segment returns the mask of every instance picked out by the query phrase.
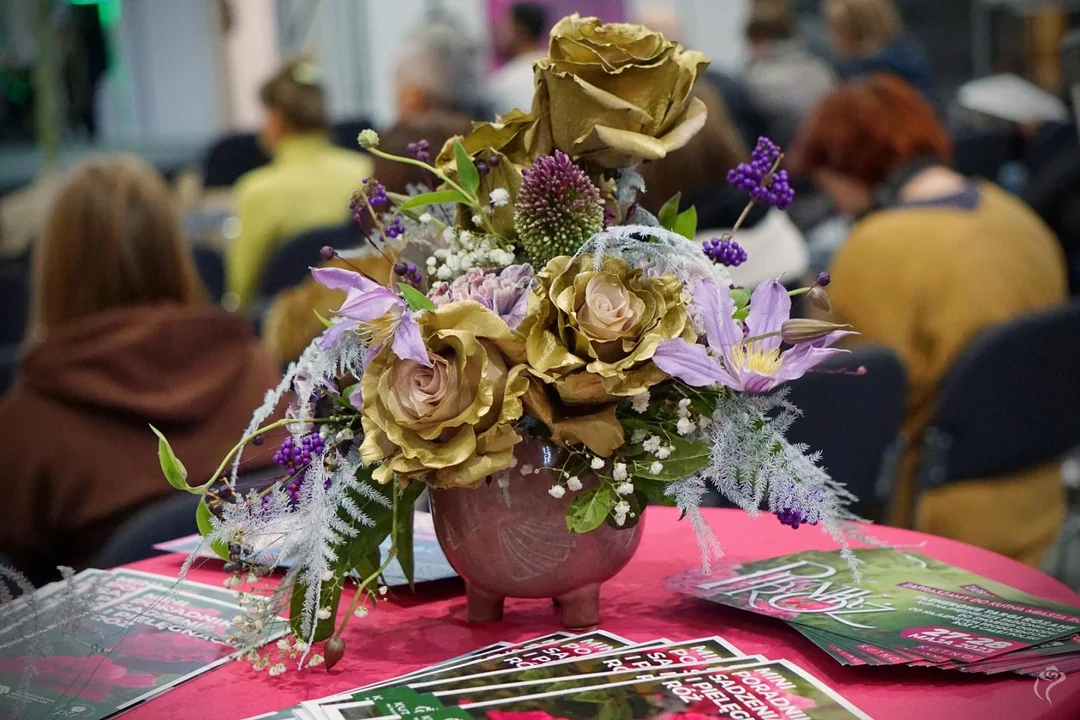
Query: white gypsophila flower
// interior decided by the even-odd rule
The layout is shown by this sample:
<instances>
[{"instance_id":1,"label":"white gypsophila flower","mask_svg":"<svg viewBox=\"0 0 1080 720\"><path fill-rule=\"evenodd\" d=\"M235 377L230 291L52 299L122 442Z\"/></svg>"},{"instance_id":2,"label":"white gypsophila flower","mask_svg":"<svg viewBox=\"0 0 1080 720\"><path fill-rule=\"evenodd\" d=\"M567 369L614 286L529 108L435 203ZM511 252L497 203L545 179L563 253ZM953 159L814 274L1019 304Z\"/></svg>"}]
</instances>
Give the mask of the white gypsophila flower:
<instances>
[{"instance_id":1,"label":"white gypsophila flower","mask_svg":"<svg viewBox=\"0 0 1080 720\"><path fill-rule=\"evenodd\" d=\"M553 485L548 492L551 496L557 499L562 498L565 494L566 490L560 485Z\"/></svg>"},{"instance_id":2,"label":"white gypsophila flower","mask_svg":"<svg viewBox=\"0 0 1080 720\"><path fill-rule=\"evenodd\" d=\"M458 234L458 239L461 244L467 248L471 247L472 237L472 233L466 230L461 230Z\"/></svg>"},{"instance_id":3,"label":"white gypsophila flower","mask_svg":"<svg viewBox=\"0 0 1080 720\"><path fill-rule=\"evenodd\" d=\"M517 458L512 456L510 460L510 468L516 468L518 464L518 460Z\"/></svg>"},{"instance_id":4,"label":"white gypsophila flower","mask_svg":"<svg viewBox=\"0 0 1080 720\"><path fill-rule=\"evenodd\" d=\"M649 473L653 475L659 475L663 471L663 467L662 463L658 461L654 461L649 468Z\"/></svg>"},{"instance_id":5,"label":"white gypsophila flower","mask_svg":"<svg viewBox=\"0 0 1080 720\"><path fill-rule=\"evenodd\" d=\"M691 401L687 397L679 400L676 413L677 417L684 418L689 416L689 409Z\"/></svg>"},{"instance_id":6,"label":"white gypsophila flower","mask_svg":"<svg viewBox=\"0 0 1080 720\"><path fill-rule=\"evenodd\" d=\"M418 221L422 224L430 224L433 220L433 216L429 213L425 212L418 217Z\"/></svg>"},{"instance_id":7,"label":"white gypsophila flower","mask_svg":"<svg viewBox=\"0 0 1080 720\"><path fill-rule=\"evenodd\" d=\"M334 578L334 572L328 569L321 574L320 578L322 582L331 582Z\"/></svg>"},{"instance_id":8,"label":"white gypsophila flower","mask_svg":"<svg viewBox=\"0 0 1080 720\"><path fill-rule=\"evenodd\" d=\"M443 265L438 268L436 275L438 279L443 280L449 280L452 276L453 273L447 265Z\"/></svg>"},{"instance_id":9,"label":"white gypsophila flower","mask_svg":"<svg viewBox=\"0 0 1080 720\"><path fill-rule=\"evenodd\" d=\"M225 578L223 582L224 588L231 589L243 583L242 582L238 575L232 575Z\"/></svg>"},{"instance_id":10,"label":"white gypsophila flower","mask_svg":"<svg viewBox=\"0 0 1080 720\"><path fill-rule=\"evenodd\" d=\"M646 412L651 398L649 391L647 390L636 395L631 398L631 408L636 412L640 414Z\"/></svg>"},{"instance_id":11,"label":"white gypsophila flower","mask_svg":"<svg viewBox=\"0 0 1080 720\"><path fill-rule=\"evenodd\" d=\"M667 446L658 448L654 454L658 459L663 460L667 459L671 454L672 450L672 446Z\"/></svg>"},{"instance_id":12,"label":"white gypsophila flower","mask_svg":"<svg viewBox=\"0 0 1080 720\"><path fill-rule=\"evenodd\" d=\"M612 474L613 479L618 482L624 481L628 476L626 463L614 463Z\"/></svg>"},{"instance_id":13,"label":"white gypsophila flower","mask_svg":"<svg viewBox=\"0 0 1080 720\"><path fill-rule=\"evenodd\" d=\"M628 503L624 501L619 501L612 509L613 518L618 526L622 526L625 524L627 515L630 511L630 507Z\"/></svg>"},{"instance_id":14,"label":"white gypsophila flower","mask_svg":"<svg viewBox=\"0 0 1080 720\"><path fill-rule=\"evenodd\" d=\"M506 206L509 203L510 197L508 190L504 188L494 188L489 195L489 201L492 206L497 208Z\"/></svg>"},{"instance_id":15,"label":"white gypsophila flower","mask_svg":"<svg viewBox=\"0 0 1080 720\"><path fill-rule=\"evenodd\" d=\"M496 481L498 486L502 489L507 489L510 484L510 478L508 472L503 472L498 474Z\"/></svg>"},{"instance_id":16,"label":"white gypsophila flower","mask_svg":"<svg viewBox=\"0 0 1080 720\"><path fill-rule=\"evenodd\" d=\"M331 618L331 612L330 608L324 607L317 611L316 615L319 620L325 620Z\"/></svg>"},{"instance_id":17,"label":"white gypsophila flower","mask_svg":"<svg viewBox=\"0 0 1080 720\"><path fill-rule=\"evenodd\" d=\"M268 674L273 677L275 677L284 674L286 671L286 667L283 663L279 662L274 665L269 669Z\"/></svg>"},{"instance_id":18,"label":"white gypsophila flower","mask_svg":"<svg viewBox=\"0 0 1080 720\"><path fill-rule=\"evenodd\" d=\"M656 435L652 435L643 442L643 449L650 454L655 454L660 447L662 441L660 437Z\"/></svg>"},{"instance_id":19,"label":"white gypsophila flower","mask_svg":"<svg viewBox=\"0 0 1080 720\"><path fill-rule=\"evenodd\" d=\"M301 640L297 639L293 646L294 651L302 653L305 652L309 649L309 645L305 642Z\"/></svg>"},{"instance_id":20,"label":"white gypsophila flower","mask_svg":"<svg viewBox=\"0 0 1080 720\"><path fill-rule=\"evenodd\" d=\"M521 475L528 475L533 474L534 469L531 464L526 463L521 466L520 471Z\"/></svg>"},{"instance_id":21,"label":"white gypsophila flower","mask_svg":"<svg viewBox=\"0 0 1080 720\"><path fill-rule=\"evenodd\" d=\"M307 667L315 667L321 665L324 661L324 657L320 654L315 653L308 659Z\"/></svg>"},{"instance_id":22,"label":"white gypsophila flower","mask_svg":"<svg viewBox=\"0 0 1080 720\"><path fill-rule=\"evenodd\" d=\"M353 614L354 617L359 618L365 618L368 614L368 609L365 605L361 605L356 608Z\"/></svg>"},{"instance_id":23,"label":"white gypsophila flower","mask_svg":"<svg viewBox=\"0 0 1080 720\"><path fill-rule=\"evenodd\" d=\"M621 496L633 494L634 490L634 484L629 482L624 482L615 488L616 494Z\"/></svg>"},{"instance_id":24,"label":"white gypsophila flower","mask_svg":"<svg viewBox=\"0 0 1080 720\"><path fill-rule=\"evenodd\" d=\"M288 637L283 637L277 641L276 645L279 651L285 652L289 651L291 647Z\"/></svg>"},{"instance_id":25,"label":"white gypsophila flower","mask_svg":"<svg viewBox=\"0 0 1080 720\"><path fill-rule=\"evenodd\" d=\"M378 587L378 594L381 596L385 596L388 592L388 587L384 585Z\"/></svg>"},{"instance_id":26,"label":"white gypsophila flower","mask_svg":"<svg viewBox=\"0 0 1080 720\"><path fill-rule=\"evenodd\" d=\"M483 219L479 214L475 214L471 218L474 225L478 227L482 225Z\"/></svg>"},{"instance_id":27,"label":"white gypsophila flower","mask_svg":"<svg viewBox=\"0 0 1080 720\"><path fill-rule=\"evenodd\" d=\"M567 488L572 491L576 492L582 489L582 483L578 476L572 476L567 479Z\"/></svg>"},{"instance_id":28,"label":"white gypsophila flower","mask_svg":"<svg viewBox=\"0 0 1080 720\"><path fill-rule=\"evenodd\" d=\"M681 435L685 436L690 434L696 430L697 426L693 421L686 417L681 417L677 422L677 432Z\"/></svg>"},{"instance_id":29,"label":"white gypsophila flower","mask_svg":"<svg viewBox=\"0 0 1080 720\"><path fill-rule=\"evenodd\" d=\"M604 467L605 461L599 457L595 457L591 460L590 467L595 470L599 470Z\"/></svg>"}]
</instances>

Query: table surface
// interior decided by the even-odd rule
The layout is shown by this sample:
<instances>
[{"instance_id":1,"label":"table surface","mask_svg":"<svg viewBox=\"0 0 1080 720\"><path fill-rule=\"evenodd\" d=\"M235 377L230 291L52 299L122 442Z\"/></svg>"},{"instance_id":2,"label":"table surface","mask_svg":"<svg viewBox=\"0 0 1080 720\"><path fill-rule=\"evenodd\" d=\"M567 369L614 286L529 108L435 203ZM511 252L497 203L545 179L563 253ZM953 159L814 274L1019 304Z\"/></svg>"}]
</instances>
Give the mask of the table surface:
<instances>
[{"instance_id":1,"label":"table surface","mask_svg":"<svg viewBox=\"0 0 1080 720\"><path fill-rule=\"evenodd\" d=\"M889 667L843 667L784 623L665 590L662 579L695 567L699 557L693 532L672 508L648 508L642 545L629 565L602 588L602 629L638 642L663 637L678 641L720 634L746 653L790 659L836 690L874 719L965 720L1077 720L1080 716L1080 673L1054 686L1050 704L1035 695L1033 678L1007 674L993 677L927 668ZM365 618L351 621L344 635L347 655L333 670L293 671L276 678L252 670L246 663L233 662L207 673L125 714L131 720L205 718L238 720L399 675L500 640L517 641L561 629L549 600L508 600L503 622L474 626L466 622L462 583L456 580L419 586L415 596L406 589L391 592L394 597ZM890 543L906 545L944 561L1054 601L1080 606L1080 597L1049 576L1010 559L951 540L893 528L875 527L872 534ZM782 526L769 514L751 518L738 510L704 510L729 559L744 560L772 557L812 549L833 549L836 544L808 525L794 531ZM130 567L176 577L183 557L167 555L138 562ZM220 584L225 575L216 561L190 571L189 579Z\"/></svg>"}]
</instances>

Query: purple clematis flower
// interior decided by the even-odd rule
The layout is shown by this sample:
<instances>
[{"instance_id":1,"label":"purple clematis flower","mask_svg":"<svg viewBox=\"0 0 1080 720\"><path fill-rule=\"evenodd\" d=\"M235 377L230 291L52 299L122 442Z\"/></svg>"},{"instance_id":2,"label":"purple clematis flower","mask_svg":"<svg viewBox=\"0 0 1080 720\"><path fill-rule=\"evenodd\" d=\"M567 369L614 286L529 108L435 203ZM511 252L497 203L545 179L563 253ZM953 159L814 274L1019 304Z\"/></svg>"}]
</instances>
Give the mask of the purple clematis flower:
<instances>
[{"instance_id":1,"label":"purple clematis flower","mask_svg":"<svg viewBox=\"0 0 1080 720\"><path fill-rule=\"evenodd\" d=\"M427 367L432 365L414 313L410 312L405 302L398 294L357 272L336 268L312 269L313 277L321 284L329 288L347 292L346 300L335 313L343 318L325 331L320 341L320 348L330 348L339 343L346 332L360 332L370 336L371 354L377 353L387 342L391 343L391 350L402 360L413 360Z\"/></svg>"},{"instance_id":2,"label":"purple clematis flower","mask_svg":"<svg viewBox=\"0 0 1080 720\"><path fill-rule=\"evenodd\" d=\"M782 352L780 334L783 322L789 319L791 304L789 295L780 283L774 280L763 282L752 292L746 324L748 334L745 338L742 328L733 318L734 304L728 287L720 287L711 278L699 282L694 289L693 302L703 318L708 346L688 343L681 339L666 340L660 344L653 358L658 367L668 374L696 387L720 384L737 391L765 393L788 381L796 379L826 359L845 350L828 347L843 337L854 333L842 330L832 332L811 342L799 343Z\"/></svg>"}]
</instances>

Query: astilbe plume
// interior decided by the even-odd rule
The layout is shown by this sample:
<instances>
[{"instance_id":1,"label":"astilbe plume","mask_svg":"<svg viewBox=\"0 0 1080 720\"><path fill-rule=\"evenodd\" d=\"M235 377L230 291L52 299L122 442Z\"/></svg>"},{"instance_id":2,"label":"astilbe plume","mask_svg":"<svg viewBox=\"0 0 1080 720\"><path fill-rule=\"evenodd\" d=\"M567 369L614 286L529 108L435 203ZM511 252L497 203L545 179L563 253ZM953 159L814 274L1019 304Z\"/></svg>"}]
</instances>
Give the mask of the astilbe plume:
<instances>
[{"instance_id":1,"label":"astilbe plume","mask_svg":"<svg viewBox=\"0 0 1080 720\"><path fill-rule=\"evenodd\" d=\"M530 169L523 170L523 180L515 205L515 221L520 241L536 267L541 268L554 257L572 254L594 234L604 228L604 207L599 190L580 167L574 164L566 154L557 151L552 155L539 157Z\"/></svg>"}]
</instances>

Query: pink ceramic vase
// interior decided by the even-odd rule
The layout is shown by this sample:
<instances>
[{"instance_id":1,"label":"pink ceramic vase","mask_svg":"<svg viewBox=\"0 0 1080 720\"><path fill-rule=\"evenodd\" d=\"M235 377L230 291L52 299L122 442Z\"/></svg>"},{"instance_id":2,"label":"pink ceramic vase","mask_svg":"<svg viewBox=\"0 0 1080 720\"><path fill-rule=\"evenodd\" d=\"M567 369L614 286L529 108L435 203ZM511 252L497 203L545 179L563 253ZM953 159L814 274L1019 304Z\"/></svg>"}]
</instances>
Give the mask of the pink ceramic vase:
<instances>
[{"instance_id":1,"label":"pink ceramic vase","mask_svg":"<svg viewBox=\"0 0 1080 720\"><path fill-rule=\"evenodd\" d=\"M466 583L469 622L488 622L502 619L504 598L553 598L567 628L580 629L596 626L599 621L599 592L601 583L611 578L627 564L639 545L642 524L627 528L616 528L606 523L593 531L578 535L567 530L566 511L576 492L557 499L548 492L556 480L551 468L561 465L564 451L541 439L526 439L515 448L516 466L510 470L509 486L503 488L491 477L474 489L432 490L430 494L435 531L448 560ZM591 474L582 477L583 491L596 486L597 478Z\"/></svg>"}]
</instances>

